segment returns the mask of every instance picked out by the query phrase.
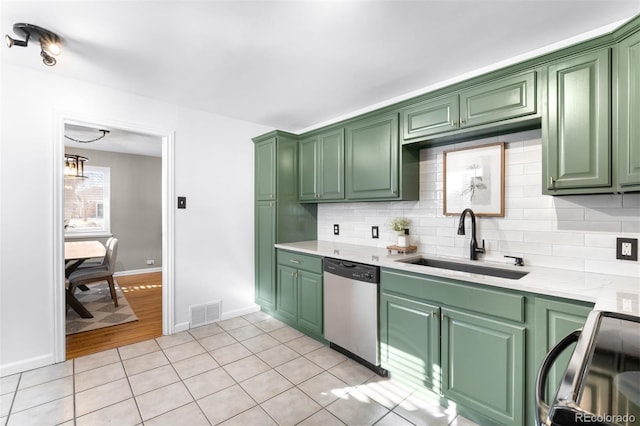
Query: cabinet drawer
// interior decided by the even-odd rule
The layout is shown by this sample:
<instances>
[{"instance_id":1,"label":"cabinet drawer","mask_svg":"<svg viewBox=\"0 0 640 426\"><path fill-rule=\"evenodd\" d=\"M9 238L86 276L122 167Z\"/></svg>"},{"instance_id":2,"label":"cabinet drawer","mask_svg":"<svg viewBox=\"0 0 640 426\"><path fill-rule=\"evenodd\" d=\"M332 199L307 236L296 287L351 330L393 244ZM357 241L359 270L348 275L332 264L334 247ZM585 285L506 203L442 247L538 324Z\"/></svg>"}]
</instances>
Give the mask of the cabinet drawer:
<instances>
[{"instance_id":1,"label":"cabinet drawer","mask_svg":"<svg viewBox=\"0 0 640 426\"><path fill-rule=\"evenodd\" d=\"M393 293L405 295L411 297L456 307L518 322L524 322L524 308L525 296L511 293L504 291L482 287L478 284L458 282L444 278L406 273L392 270L383 269L381 273L381 286L383 291Z\"/></svg>"},{"instance_id":2,"label":"cabinet drawer","mask_svg":"<svg viewBox=\"0 0 640 426\"><path fill-rule=\"evenodd\" d=\"M320 257L281 250L278 250L277 259L278 264L288 266L297 269L305 270L320 274L322 273L322 258Z\"/></svg>"}]
</instances>

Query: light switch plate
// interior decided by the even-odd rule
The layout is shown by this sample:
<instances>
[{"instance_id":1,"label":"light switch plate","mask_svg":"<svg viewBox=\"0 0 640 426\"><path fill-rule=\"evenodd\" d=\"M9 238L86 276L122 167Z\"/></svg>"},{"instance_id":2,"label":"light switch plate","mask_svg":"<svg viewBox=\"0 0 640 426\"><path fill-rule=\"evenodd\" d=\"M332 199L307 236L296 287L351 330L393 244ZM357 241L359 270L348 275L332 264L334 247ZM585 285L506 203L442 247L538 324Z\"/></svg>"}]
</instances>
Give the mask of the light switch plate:
<instances>
[{"instance_id":1,"label":"light switch plate","mask_svg":"<svg viewBox=\"0 0 640 426\"><path fill-rule=\"evenodd\" d=\"M379 237L379 230L378 226L372 226L372 238L374 239L378 239Z\"/></svg>"},{"instance_id":2,"label":"light switch plate","mask_svg":"<svg viewBox=\"0 0 640 426\"><path fill-rule=\"evenodd\" d=\"M186 197L182 196L180 196L178 197L178 201L177 208L180 209L186 209Z\"/></svg>"},{"instance_id":3,"label":"light switch plate","mask_svg":"<svg viewBox=\"0 0 640 426\"><path fill-rule=\"evenodd\" d=\"M616 243L616 259L638 261L638 239L634 238L617 238Z\"/></svg>"}]
</instances>

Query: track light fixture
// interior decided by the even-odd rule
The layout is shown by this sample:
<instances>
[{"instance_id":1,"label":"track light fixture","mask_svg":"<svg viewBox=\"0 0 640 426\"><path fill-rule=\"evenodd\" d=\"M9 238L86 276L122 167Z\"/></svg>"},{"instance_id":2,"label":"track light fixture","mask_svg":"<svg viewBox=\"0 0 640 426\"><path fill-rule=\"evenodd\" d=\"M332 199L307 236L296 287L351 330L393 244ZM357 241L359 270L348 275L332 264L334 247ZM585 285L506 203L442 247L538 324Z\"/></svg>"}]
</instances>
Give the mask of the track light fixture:
<instances>
[{"instance_id":1,"label":"track light fixture","mask_svg":"<svg viewBox=\"0 0 640 426\"><path fill-rule=\"evenodd\" d=\"M43 28L34 25L23 23L18 23L13 26L14 33L24 38L24 40L17 40L8 35L5 35L6 44L10 48L14 46L27 47L29 40L39 41L41 48L41 56L45 65L50 66L56 65L57 60L53 57L60 54L61 50L61 40L59 36L52 32Z\"/></svg>"},{"instance_id":2,"label":"track light fixture","mask_svg":"<svg viewBox=\"0 0 640 426\"><path fill-rule=\"evenodd\" d=\"M66 139L79 143L89 143L97 141L103 138L108 134L111 132L109 130L99 129L98 131L102 133L102 135L92 139L88 140L81 140L70 137L66 135L64 135Z\"/></svg>"}]
</instances>

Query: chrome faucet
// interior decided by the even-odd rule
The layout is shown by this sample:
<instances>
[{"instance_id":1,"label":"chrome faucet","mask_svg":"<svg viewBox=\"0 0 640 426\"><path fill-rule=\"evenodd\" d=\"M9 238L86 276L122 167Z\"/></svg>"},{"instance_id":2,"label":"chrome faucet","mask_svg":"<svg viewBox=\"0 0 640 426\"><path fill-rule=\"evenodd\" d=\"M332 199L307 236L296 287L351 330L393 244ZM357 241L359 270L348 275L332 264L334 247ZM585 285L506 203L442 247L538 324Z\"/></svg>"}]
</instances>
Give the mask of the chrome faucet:
<instances>
[{"instance_id":1,"label":"chrome faucet","mask_svg":"<svg viewBox=\"0 0 640 426\"><path fill-rule=\"evenodd\" d=\"M471 224L472 228L470 244L470 260L477 260L478 256L477 257L478 253L485 253L484 240L482 240L482 247L478 247L476 237L476 225L475 214L470 208L466 208L461 212L458 228L457 235L465 235L465 228L464 221L467 213L469 213L471 220Z\"/></svg>"}]
</instances>

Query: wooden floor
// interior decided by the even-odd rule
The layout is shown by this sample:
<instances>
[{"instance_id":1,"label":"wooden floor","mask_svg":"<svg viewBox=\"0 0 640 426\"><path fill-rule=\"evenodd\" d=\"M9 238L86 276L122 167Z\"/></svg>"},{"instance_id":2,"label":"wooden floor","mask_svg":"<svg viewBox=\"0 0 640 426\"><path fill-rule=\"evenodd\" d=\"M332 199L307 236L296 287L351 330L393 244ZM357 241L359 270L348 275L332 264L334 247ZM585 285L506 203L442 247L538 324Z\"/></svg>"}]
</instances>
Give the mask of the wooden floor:
<instances>
[{"instance_id":1,"label":"wooden floor","mask_svg":"<svg viewBox=\"0 0 640 426\"><path fill-rule=\"evenodd\" d=\"M70 335L66 337L66 350L67 360L90 354L162 336L162 272L150 273L116 277L117 282L134 312L138 317L138 321Z\"/></svg>"}]
</instances>

